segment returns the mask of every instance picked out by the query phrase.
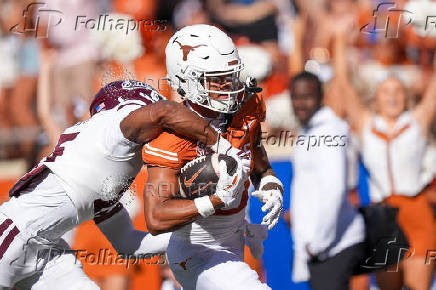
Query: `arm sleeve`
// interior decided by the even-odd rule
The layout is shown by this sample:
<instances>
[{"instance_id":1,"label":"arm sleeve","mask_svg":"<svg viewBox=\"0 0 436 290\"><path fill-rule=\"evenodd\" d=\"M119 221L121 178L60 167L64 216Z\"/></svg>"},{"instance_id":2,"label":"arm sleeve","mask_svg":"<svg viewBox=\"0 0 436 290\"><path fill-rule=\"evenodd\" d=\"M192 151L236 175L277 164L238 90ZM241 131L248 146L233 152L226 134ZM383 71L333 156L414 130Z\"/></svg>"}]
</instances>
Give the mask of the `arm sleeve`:
<instances>
[{"instance_id":1,"label":"arm sleeve","mask_svg":"<svg viewBox=\"0 0 436 290\"><path fill-rule=\"evenodd\" d=\"M154 236L146 232L137 230L135 229L131 220L126 210L124 208L109 218L97 224L102 233L104 234L118 253L127 254L131 256L151 256L154 254L162 253L166 251L171 233L167 233Z\"/></svg>"}]
</instances>

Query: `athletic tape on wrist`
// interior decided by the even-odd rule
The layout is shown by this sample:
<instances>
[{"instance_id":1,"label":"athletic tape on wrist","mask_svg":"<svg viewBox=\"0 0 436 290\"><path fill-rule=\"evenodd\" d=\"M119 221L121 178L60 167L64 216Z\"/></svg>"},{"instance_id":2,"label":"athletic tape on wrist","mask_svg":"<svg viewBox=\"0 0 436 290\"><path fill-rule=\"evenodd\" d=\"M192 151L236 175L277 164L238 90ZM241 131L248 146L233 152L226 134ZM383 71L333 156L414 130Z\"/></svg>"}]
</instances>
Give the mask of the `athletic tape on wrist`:
<instances>
[{"instance_id":1,"label":"athletic tape on wrist","mask_svg":"<svg viewBox=\"0 0 436 290\"><path fill-rule=\"evenodd\" d=\"M268 175L264 177L260 180L260 182L259 189L262 190L263 186L269 183L274 183L280 185L283 189L283 185L279 179L273 175Z\"/></svg>"},{"instance_id":2,"label":"athletic tape on wrist","mask_svg":"<svg viewBox=\"0 0 436 290\"><path fill-rule=\"evenodd\" d=\"M202 196L204 197L199 197L194 199L194 202L198 210L199 214L203 217L207 217L215 213L215 210L211 201L210 200L209 196Z\"/></svg>"}]
</instances>

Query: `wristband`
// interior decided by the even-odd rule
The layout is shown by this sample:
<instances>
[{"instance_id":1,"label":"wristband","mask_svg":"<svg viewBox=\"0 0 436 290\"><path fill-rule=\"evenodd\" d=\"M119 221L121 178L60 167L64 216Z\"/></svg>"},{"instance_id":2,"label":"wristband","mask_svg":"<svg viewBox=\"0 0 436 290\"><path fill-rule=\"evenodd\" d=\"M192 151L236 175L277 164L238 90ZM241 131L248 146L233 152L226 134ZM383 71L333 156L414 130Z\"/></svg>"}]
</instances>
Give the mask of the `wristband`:
<instances>
[{"instance_id":1,"label":"wristband","mask_svg":"<svg viewBox=\"0 0 436 290\"><path fill-rule=\"evenodd\" d=\"M283 185L282 183L276 176L272 175L268 175L262 178L261 178L259 186L259 190L262 190L263 186L269 183L274 183L278 185L283 189Z\"/></svg>"},{"instance_id":2,"label":"wristband","mask_svg":"<svg viewBox=\"0 0 436 290\"><path fill-rule=\"evenodd\" d=\"M210 200L209 196L204 196L202 197L196 198L195 197L194 202L198 210L198 212L201 216L205 218L215 213L215 209L211 201Z\"/></svg>"}]
</instances>

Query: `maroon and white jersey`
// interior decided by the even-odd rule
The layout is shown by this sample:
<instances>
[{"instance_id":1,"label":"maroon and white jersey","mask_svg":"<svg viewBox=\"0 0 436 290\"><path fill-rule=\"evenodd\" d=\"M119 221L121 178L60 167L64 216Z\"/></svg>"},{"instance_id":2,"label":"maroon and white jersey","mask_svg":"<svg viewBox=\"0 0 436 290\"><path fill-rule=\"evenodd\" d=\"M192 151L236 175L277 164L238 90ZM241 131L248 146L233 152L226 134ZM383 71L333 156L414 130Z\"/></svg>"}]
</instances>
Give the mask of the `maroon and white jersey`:
<instances>
[{"instance_id":1,"label":"maroon and white jersey","mask_svg":"<svg viewBox=\"0 0 436 290\"><path fill-rule=\"evenodd\" d=\"M11 191L11 195L19 195L19 191L26 186L19 186L20 182L25 185L31 174L48 167L58 178L78 210L79 222L95 218L96 222L110 212L113 213L122 208L119 199L135 178L142 166L141 149L142 144L137 144L126 139L120 129L120 123L127 115L143 106L156 102L164 99L149 86L141 82L129 81L110 83L104 89L111 85L110 90L110 98L98 95L91 106L92 117L84 122L80 122L65 130L61 135L53 153L42 160L34 170L22 178Z\"/></svg>"}]
</instances>

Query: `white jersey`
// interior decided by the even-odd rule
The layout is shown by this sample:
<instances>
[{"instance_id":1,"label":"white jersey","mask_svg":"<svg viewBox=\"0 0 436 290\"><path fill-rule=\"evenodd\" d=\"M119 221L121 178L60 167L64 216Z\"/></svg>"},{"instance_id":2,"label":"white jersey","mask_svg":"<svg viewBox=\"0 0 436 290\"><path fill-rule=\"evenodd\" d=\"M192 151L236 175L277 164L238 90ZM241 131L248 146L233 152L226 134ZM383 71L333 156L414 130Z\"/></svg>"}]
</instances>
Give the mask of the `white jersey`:
<instances>
[{"instance_id":1,"label":"white jersey","mask_svg":"<svg viewBox=\"0 0 436 290\"><path fill-rule=\"evenodd\" d=\"M369 183L371 200L375 202L379 202L392 194L411 196L417 195L431 180L431 176L424 174L423 160L427 149L427 143L422 131L420 124L415 120L410 112L405 112L400 117L395 126L394 132L389 136L386 123L382 118L377 116L364 128L362 144L362 154L365 167L368 169L370 176Z\"/></svg>"},{"instance_id":2,"label":"white jersey","mask_svg":"<svg viewBox=\"0 0 436 290\"><path fill-rule=\"evenodd\" d=\"M42 161L62 182L69 195L79 211L80 222L94 217L94 201L101 198L105 201L116 200L130 185L138 173L142 165L140 145L126 139L121 131L120 126L121 121L129 114L141 106L133 105L125 106L118 110L119 106L113 109L101 112L84 122L80 122L64 131L53 153Z\"/></svg>"},{"instance_id":3,"label":"white jersey","mask_svg":"<svg viewBox=\"0 0 436 290\"><path fill-rule=\"evenodd\" d=\"M68 128L62 133L52 154L43 159L36 168L22 178L14 188L29 177L48 167L56 176L77 208L79 217L79 223L94 218L98 221L99 216L117 208L121 210L121 205L118 201L122 194L130 185L140 170L142 165L140 145L126 139L120 129L120 123L127 115L141 107L140 105L131 103L128 105L121 103L113 109L102 111L85 121ZM12 189L11 194L15 195Z\"/></svg>"}]
</instances>

